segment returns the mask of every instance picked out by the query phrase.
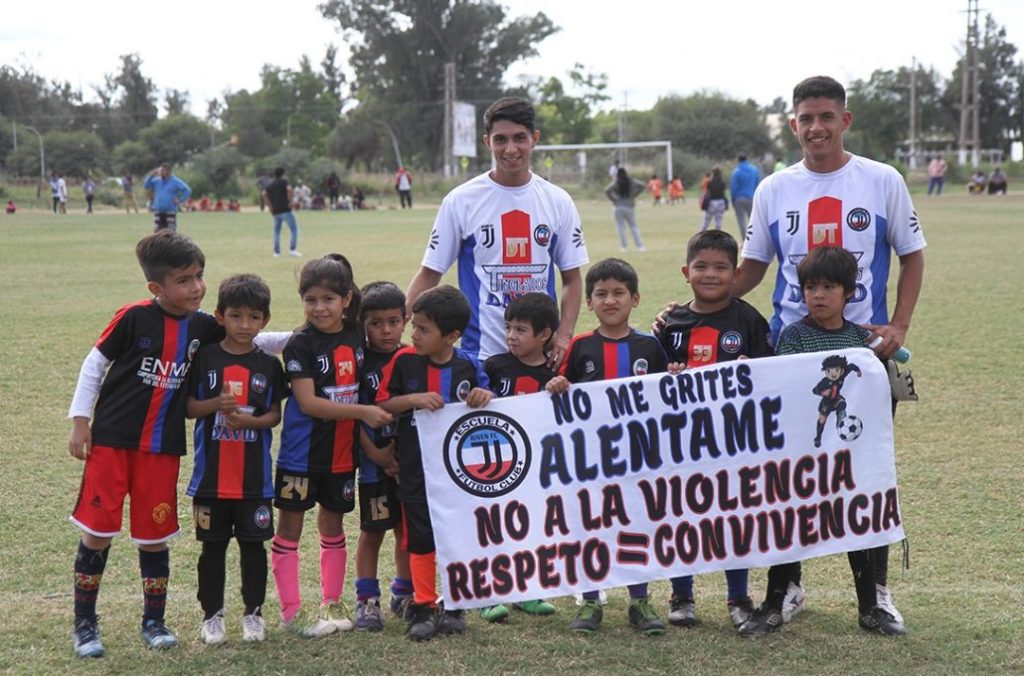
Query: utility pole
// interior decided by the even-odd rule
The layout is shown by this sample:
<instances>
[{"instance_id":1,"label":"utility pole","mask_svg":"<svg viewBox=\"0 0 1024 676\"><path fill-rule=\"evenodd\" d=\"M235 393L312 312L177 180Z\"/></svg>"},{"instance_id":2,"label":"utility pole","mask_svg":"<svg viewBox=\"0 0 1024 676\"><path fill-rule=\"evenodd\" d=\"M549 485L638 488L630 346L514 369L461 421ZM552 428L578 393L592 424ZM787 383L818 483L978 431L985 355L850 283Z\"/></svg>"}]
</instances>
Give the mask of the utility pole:
<instances>
[{"instance_id":1,"label":"utility pole","mask_svg":"<svg viewBox=\"0 0 1024 676\"><path fill-rule=\"evenodd\" d=\"M444 174L445 178L451 178L453 174L454 163L453 148L453 105L455 97L455 65L452 61L444 65L444 125L443 134Z\"/></svg>"},{"instance_id":2,"label":"utility pole","mask_svg":"<svg viewBox=\"0 0 1024 676\"><path fill-rule=\"evenodd\" d=\"M909 167L912 171L917 168L918 164L917 136L916 132L917 128L916 117L916 57L912 57L912 65L910 81L910 118L909 141Z\"/></svg>"},{"instance_id":3,"label":"utility pole","mask_svg":"<svg viewBox=\"0 0 1024 676\"><path fill-rule=\"evenodd\" d=\"M978 24L978 0L968 0L966 52L963 62L962 75L961 108L958 161L962 165L967 163L967 149L969 145L972 149L971 158L972 163L976 168L980 161L979 88L979 48L980 40ZM968 142L968 129L969 119L971 126L970 142Z\"/></svg>"}]
</instances>

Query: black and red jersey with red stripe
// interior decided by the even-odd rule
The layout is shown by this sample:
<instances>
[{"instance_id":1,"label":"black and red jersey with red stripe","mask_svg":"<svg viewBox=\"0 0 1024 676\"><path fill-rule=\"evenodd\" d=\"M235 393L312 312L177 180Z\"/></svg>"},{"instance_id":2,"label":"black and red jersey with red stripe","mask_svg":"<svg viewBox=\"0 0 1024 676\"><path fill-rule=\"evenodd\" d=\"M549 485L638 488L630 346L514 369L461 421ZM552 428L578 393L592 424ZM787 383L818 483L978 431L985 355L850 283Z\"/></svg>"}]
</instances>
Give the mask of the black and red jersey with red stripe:
<instances>
[{"instance_id":1,"label":"black and red jersey with red stripe","mask_svg":"<svg viewBox=\"0 0 1024 676\"><path fill-rule=\"evenodd\" d=\"M608 338L595 331L577 335L572 339L559 373L573 383L597 381L665 372L668 364L667 356L659 341L652 335L631 328L627 336L620 339Z\"/></svg>"},{"instance_id":2,"label":"black and red jersey with red stripe","mask_svg":"<svg viewBox=\"0 0 1024 676\"><path fill-rule=\"evenodd\" d=\"M689 303L677 307L668 314L660 339L671 361L684 363L688 368L734 360L740 357L756 358L773 356L774 352L769 343L769 326L767 320L753 307L741 299L733 298L729 305L719 311L711 313L699 313L692 310Z\"/></svg>"},{"instance_id":3,"label":"black and red jersey with red stripe","mask_svg":"<svg viewBox=\"0 0 1024 676\"><path fill-rule=\"evenodd\" d=\"M92 440L94 444L126 449L180 455L186 454L185 414L188 371L200 345L221 340L225 333L211 315L201 312L177 316L166 313L153 298L126 305L119 309L96 343L96 347L111 364L103 381L93 415Z\"/></svg>"},{"instance_id":4,"label":"black and red jersey with red stripe","mask_svg":"<svg viewBox=\"0 0 1024 676\"><path fill-rule=\"evenodd\" d=\"M490 387L497 397L515 396L537 392L543 390L548 381L556 375L546 364L532 366L524 363L511 353L506 353L494 355L487 359L483 367L490 382Z\"/></svg>"}]
</instances>

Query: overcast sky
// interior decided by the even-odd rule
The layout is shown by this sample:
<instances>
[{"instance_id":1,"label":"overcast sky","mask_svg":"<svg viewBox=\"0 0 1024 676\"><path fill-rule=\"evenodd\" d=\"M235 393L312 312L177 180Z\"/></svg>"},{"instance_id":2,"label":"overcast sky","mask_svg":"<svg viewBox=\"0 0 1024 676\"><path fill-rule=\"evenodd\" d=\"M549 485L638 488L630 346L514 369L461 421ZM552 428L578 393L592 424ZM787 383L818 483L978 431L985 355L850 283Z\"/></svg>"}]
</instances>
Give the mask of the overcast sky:
<instances>
[{"instance_id":1,"label":"overcast sky","mask_svg":"<svg viewBox=\"0 0 1024 676\"><path fill-rule=\"evenodd\" d=\"M740 99L751 98L765 105L778 96L789 97L794 83L811 74L830 74L844 82L869 77L873 70L909 66L913 57L947 76L952 72L966 29L966 0L863 0L841 3L767 2L763 0L686 1L682 0L632 0L616 3L573 0L505 0L512 16L545 11L562 30L539 45L540 56L517 65L508 73L511 84L521 75L564 76L576 61L609 77L610 107L650 108L659 96L714 89ZM0 63L30 65L46 78L68 80L92 100L92 86L119 68L119 55L134 52L142 57L144 74L161 87L189 90L194 113L205 114L205 101L228 90L259 88L259 71L264 62L292 68L304 52L317 64L330 42L345 48L340 33L318 13L316 0L269 1L265 0L177 0L161 3L48 0L44 2L5 2L0 30ZM981 8L1007 29L1008 39L1024 49L1024 0L983 0Z\"/></svg>"}]
</instances>

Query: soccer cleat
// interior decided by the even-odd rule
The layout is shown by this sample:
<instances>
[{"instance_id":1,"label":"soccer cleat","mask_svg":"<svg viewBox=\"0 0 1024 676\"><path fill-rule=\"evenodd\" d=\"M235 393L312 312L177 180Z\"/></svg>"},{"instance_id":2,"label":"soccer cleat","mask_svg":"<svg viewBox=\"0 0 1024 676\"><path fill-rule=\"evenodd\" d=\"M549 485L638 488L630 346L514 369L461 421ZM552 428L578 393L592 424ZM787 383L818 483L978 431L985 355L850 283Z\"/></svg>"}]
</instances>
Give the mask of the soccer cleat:
<instances>
[{"instance_id":1,"label":"soccer cleat","mask_svg":"<svg viewBox=\"0 0 1024 676\"><path fill-rule=\"evenodd\" d=\"M554 614L556 610L555 606L544 600L531 600L514 604L515 607L524 612L531 615L547 615Z\"/></svg>"},{"instance_id":2,"label":"soccer cleat","mask_svg":"<svg viewBox=\"0 0 1024 676\"><path fill-rule=\"evenodd\" d=\"M414 641L422 641L429 640L437 633L441 618L441 609L427 605L409 604L408 612L409 616L409 621L406 633L407 638Z\"/></svg>"},{"instance_id":3,"label":"soccer cleat","mask_svg":"<svg viewBox=\"0 0 1024 676\"><path fill-rule=\"evenodd\" d=\"M600 605L604 606L607 605L608 601L607 593L603 590L599 590L599 597ZM575 594L576 606L582 606L587 601L582 594Z\"/></svg>"},{"instance_id":4,"label":"soccer cleat","mask_svg":"<svg viewBox=\"0 0 1024 676\"><path fill-rule=\"evenodd\" d=\"M379 601L379 597L371 597L367 599L358 601L356 609L355 629L361 631L380 632L384 627L384 620Z\"/></svg>"},{"instance_id":5,"label":"soccer cleat","mask_svg":"<svg viewBox=\"0 0 1024 676\"><path fill-rule=\"evenodd\" d=\"M885 636L902 636L907 634L907 630L903 624L897 620L885 610L879 606L876 606L867 613L860 615L859 620L859 626L863 629L867 631Z\"/></svg>"},{"instance_id":6,"label":"soccer cleat","mask_svg":"<svg viewBox=\"0 0 1024 676\"><path fill-rule=\"evenodd\" d=\"M695 604L693 600L684 600L674 595L670 598L668 618L669 623L675 626L688 627L696 626L697 622L695 611Z\"/></svg>"},{"instance_id":7,"label":"soccer cleat","mask_svg":"<svg viewBox=\"0 0 1024 676\"><path fill-rule=\"evenodd\" d=\"M900 624L905 624L903 616L895 607L893 597L887 586L881 585L876 585L876 604L893 618Z\"/></svg>"},{"instance_id":8,"label":"soccer cleat","mask_svg":"<svg viewBox=\"0 0 1024 676\"><path fill-rule=\"evenodd\" d=\"M250 642L261 642L265 640L266 636L266 627L264 619L259 613L259 607L253 613L242 617L242 633L243 641Z\"/></svg>"},{"instance_id":9,"label":"soccer cleat","mask_svg":"<svg viewBox=\"0 0 1024 676\"><path fill-rule=\"evenodd\" d=\"M509 615L509 610L504 604L496 604L498 605L484 607L479 610L481 618L490 623L500 623L505 621Z\"/></svg>"},{"instance_id":10,"label":"soccer cleat","mask_svg":"<svg viewBox=\"0 0 1024 676\"><path fill-rule=\"evenodd\" d=\"M349 616L349 611L341 600L322 606L321 611L321 618L326 611L326 619L335 624L339 632L349 631L353 629L354 625Z\"/></svg>"},{"instance_id":11,"label":"soccer cleat","mask_svg":"<svg viewBox=\"0 0 1024 676\"><path fill-rule=\"evenodd\" d=\"M296 250L289 250L289 255L293 257L300 257L304 254Z\"/></svg>"},{"instance_id":12,"label":"soccer cleat","mask_svg":"<svg viewBox=\"0 0 1024 676\"><path fill-rule=\"evenodd\" d=\"M804 589L801 584L790 582L783 600L781 612L784 622L788 623L797 615L803 611L805 607L806 596Z\"/></svg>"},{"instance_id":13,"label":"soccer cleat","mask_svg":"<svg viewBox=\"0 0 1024 676\"><path fill-rule=\"evenodd\" d=\"M584 600L584 602L579 606L575 617L570 625L570 630L585 634L592 634L598 630L603 618L603 609L600 604L599 600Z\"/></svg>"},{"instance_id":14,"label":"soccer cleat","mask_svg":"<svg viewBox=\"0 0 1024 676\"><path fill-rule=\"evenodd\" d=\"M322 606L318 617L312 618L307 615L304 609L300 609L289 621L283 623L286 630L302 638L318 638L327 636L338 631L338 627L327 618L326 606Z\"/></svg>"},{"instance_id":15,"label":"soccer cleat","mask_svg":"<svg viewBox=\"0 0 1024 676\"><path fill-rule=\"evenodd\" d=\"M178 640L174 633L168 629L162 620L156 619L147 619L143 621L141 629L141 635L148 648L161 650L168 649L178 646Z\"/></svg>"},{"instance_id":16,"label":"soccer cleat","mask_svg":"<svg viewBox=\"0 0 1024 676\"><path fill-rule=\"evenodd\" d=\"M784 620L781 612L764 606L754 611L746 622L740 626L738 632L740 636L747 637L759 637L779 630L784 625Z\"/></svg>"},{"instance_id":17,"label":"soccer cleat","mask_svg":"<svg viewBox=\"0 0 1024 676\"><path fill-rule=\"evenodd\" d=\"M441 616L437 631L442 634L450 635L455 634L463 634L466 629L466 624L464 611L460 610L444 610Z\"/></svg>"},{"instance_id":18,"label":"soccer cleat","mask_svg":"<svg viewBox=\"0 0 1024 676\"><path fill-rule=\"evenodd\" d=\"M99 618L95 616L91 618L76 618L74 627L73 638L74 651L77 657L86 658L98 658L104 656L104 648L100 639L98 622Z\"/></svg>"},{"instance_id":19,"label":"soccer cleat","mask_svg":"<svg viewBox=\"0 0 1024 676\"><path fill-rule=\"evenodd\" d=\"M754 611L753 603L749 596L744 596L734 601L729 602L728 607L730 618L734 627L739 628L750 618Z\"/></svg>"},{"instance_id":20,"label":"soccer cleat","mask_svg":"<svg viewBox=\"0 0 1024 676\"><path fill-rule=\"evenodd\" d=\"M398 618L404 620L409 620L409 608L412 602L412 596L392 596L389 604L391 612Z\"/></svg>"},{"instance_id":21,"label":"soccer cleat","mask_svg":"<svg viewBox=\"0 0 1024 676\"><path fill-rule=\"evenodd\" d=\"M665 624L657 616L650 602L649 597L642 597L644 598L631 599L628 611L629 622L643 635L648 636L662 635L665 631Z\"/></svg>"},{"instance_id":22,"label":"soccer cleat","mask_svg":"<svg viewBox=\"0 0 1024 676\"><path fill-rule=\"evenodd\" d=\"M225 642L227 638L224 617L224 610L222 609L202 623L200 634L201 640L208 645L212 645Z\"/></svg>"}]
</instances>

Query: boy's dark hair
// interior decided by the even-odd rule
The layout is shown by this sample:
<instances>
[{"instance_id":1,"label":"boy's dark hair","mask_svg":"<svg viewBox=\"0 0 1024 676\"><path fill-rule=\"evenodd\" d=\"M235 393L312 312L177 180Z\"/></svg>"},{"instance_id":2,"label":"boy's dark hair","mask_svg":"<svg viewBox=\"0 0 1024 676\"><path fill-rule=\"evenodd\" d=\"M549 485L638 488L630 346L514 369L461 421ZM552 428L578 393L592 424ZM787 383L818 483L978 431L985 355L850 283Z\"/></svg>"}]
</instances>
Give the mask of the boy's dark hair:
<instances>
[{"instance_id":1,"label":"boy's dark hair","mask_svg":"<svg viewBox=\"0 0 1024 676\"><path fill-rule=\"evenodd\" d=\"M793 92L793 105L794 109L803 101L809 98L824 98L835 100L845 107L846 101L846 92L842 84L829 76L812 76L802 81L795 86Z\"/></svg>"},{"instance_id":2,"label":"boy's dark hair","mask_svg":"<svg viewBox=\"0 0 1024 676\"><path fill-rule=\"evenodd\" d=\"M848 365L848 362L845 356L839 355L830 355L823 360L821 368L823 372L831 368L841 368L845 369Z\"/></svg>"},{"instance_id":3,"label":"boy's dark hair","mask_svg":"<svg viewBox=\"0 0 1024 676\"><path fill-rule=\"evenodd\" d=\"M455 331L464 332L470 320L470 308L466 297L456 288L450 285L442 285L423 292L413 304L413 312L424 316L437 325L442 335L447 335Z\"/></svg>"},{"instance_id":4,"label":"boy's dark hair","mask_svg":"<svg viewBox=\"0 0 1024 676\"><path fill-rule=\"evenodd\" d=\"M519 297L512 301L506 308L504 315L505 322L516 320L529 322L535 335L540 333L545 329L550 329L553 335L557 330L559 322L558 308L553 299L545 293L533 292Z\"/></svg>"},{"instance_id":5,"label":"boy's dark hair","mask_svg":"<svg viewBox=\"0 0 1024 676\"><path fill-rule=\"evenodd\" d=\"M720 251L726 254L734 268L738 265L738 245L735 239L728 233L722 230L707 230L697 233L688 241L686 261L688 265L694 260L701 251L710 250Z\"/></svg>"},{"instance_id":6,"label":"boy's dark hair","mask_svg":"<svg viewBox=\"0 0 1024 676\"><path fill-rule=\"evenodd\" d=\"M814 249L803 258L797 267L798 281L802 289L806 284L818 281L826 281L842 285L846 294L853 293L856 289L858 266L856 259L850 252L841 247L828 246Z\"/></svg>"},{"instance_id":7,"label":"boy's dark hair","mask_svg":"<svg viewBox=\"0 0 1024 676\"><path fill-rule=\"evenodd\" d=\"M239 274L227 278L220 283L216 311L223 313L230 308L247 308L261 312L266 316L270 315L271 292L269 287L260 276L252 274Z\"/></svg>"},{"instance_id":8,"label":"boy's dark hair","mask_svg":"<svg viewBox=\"0 0 1024 676\"><path fill-rule=\"evenodd\" d=\"M320 258L307 261L300 272L299 281L299 295L302 296L313 287L318 286L329 289L342 297L352 291L352 299L344 314L344 324L347 328L358 329L360 313L361 295L359 290L354 281L354 274L351 264L345 256L339 253L330 253Z\"/></svg>"},{"instance_id":9,"label":"boy's dark hair","mask_svg":"<svg viewBox=\"0 0 1024 676\"><path fill-rule=\"evenodd\" d=\"M386 281L376 281L363 286L361 290L362 300L361 298L360 319L365 320L366 315L372 311L399 309L404 318L406 311L406 299L404 293L394 283Z\"/></svg>"},{"instance_id":10,"label":"boy's dark hair","mask_svg":"<svg viewBox=\"0 0 1024 676\"><path fill-rule=\"evenodd\" d=\"M501 120L507 120L524 126L532 133L535 129L535 109L529 101L520 97L503 97L491 104L484 113L484 125L485 133L489 134L494 123Z\"/></svg>"},{"instance_id":11,"label":"boy's dark hair","mask_svg":"<svg viewBox=\"0 0 1024 676\"><path fill-rule=\"evenodd\" d=\"M147 281L162 284L172 269L184 268L197 264L205 269L205 257L201 249L187 236L165 228L141 239L136 246L136 256Z\"/></svg>"},{"instance_id":12,"label":"boy's dark hair","mask_svg":"<svg viewBox=\"0 0 1024 676\"><path fill-rule=\"evenodd\" d=\"M587 299L591 297L595 285L599 282L611 279L621 282L626 285L631 294L638 294L638 277L635 270L627 261L616 258L607 258L598 262L588 270L585 280L585 291Z\"/></svg>"}]
</instances>

